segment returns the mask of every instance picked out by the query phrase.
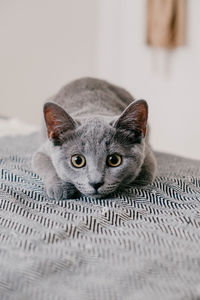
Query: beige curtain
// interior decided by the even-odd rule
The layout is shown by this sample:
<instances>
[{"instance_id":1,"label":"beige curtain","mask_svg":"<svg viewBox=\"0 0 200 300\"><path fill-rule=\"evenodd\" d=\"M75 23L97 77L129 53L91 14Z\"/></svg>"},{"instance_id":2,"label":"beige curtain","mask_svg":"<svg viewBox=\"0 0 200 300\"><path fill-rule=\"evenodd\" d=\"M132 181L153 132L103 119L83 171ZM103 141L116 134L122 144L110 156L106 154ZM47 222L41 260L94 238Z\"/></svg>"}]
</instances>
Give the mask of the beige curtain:
<instances>
[{"instance_id":1,"label":"beige curtain","mask_svg":"<svg viewBox=\"0 0 200 300\"><path fill-rule=\"evenodd\" d=\"M147 44L156 47L173 48L184 44L185 40L186 15L186 0L147 0Z\"/></svg>"}]
</instances>

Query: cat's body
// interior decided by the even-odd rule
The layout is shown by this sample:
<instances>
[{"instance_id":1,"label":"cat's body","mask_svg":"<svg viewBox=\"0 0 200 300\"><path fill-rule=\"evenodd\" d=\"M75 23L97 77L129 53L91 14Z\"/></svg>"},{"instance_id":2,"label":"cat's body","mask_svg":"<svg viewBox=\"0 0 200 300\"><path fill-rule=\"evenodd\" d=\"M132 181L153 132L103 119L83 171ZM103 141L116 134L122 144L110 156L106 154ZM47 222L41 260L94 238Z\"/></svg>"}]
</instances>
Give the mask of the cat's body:
<instances>
[{"instance_id":1,"label":"cat's body","mask_svg":"<svg viewBox=\"0 0 200 300\"><path fill-rule=\"evenodd\" d=\"M146 133L147 121L147 106L145 101L137 101L133 102L134 98L125 90L121 88L104 81L92 78L82 78L71 83L62 88L44 107L44 113L46 124L45 134L46 136L44 143L36 153L33 158L33 167L44 180L48 196L56 199L73 197L77 192L94 197L104 197L118 190L123 190L127 187L135 185L145 185L153 181L155 173L155 161L154 156L149 145Z\"/></svg>"}]
</instances>

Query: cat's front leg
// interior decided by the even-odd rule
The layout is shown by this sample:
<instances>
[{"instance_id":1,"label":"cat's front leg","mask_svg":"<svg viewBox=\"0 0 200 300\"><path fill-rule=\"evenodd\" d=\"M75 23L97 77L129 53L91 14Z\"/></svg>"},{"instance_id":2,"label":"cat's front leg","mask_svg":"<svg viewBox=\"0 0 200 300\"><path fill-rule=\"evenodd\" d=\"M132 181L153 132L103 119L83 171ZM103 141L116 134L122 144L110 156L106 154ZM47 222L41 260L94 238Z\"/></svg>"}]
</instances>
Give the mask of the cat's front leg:
<instances>
[{"instance_id":1,"label":"cat's front leg","mask_svg":"<svg viewBox=\"0 0 200 300\"><path fill-rule=\"evenodd\" d=\"M36 152L33 156L32 162L33 168L39 175L44 180L46 191L48 197L57 200L64 199L68 199L73 197L77 194L77 190L73 184L66 182L65 182L59 178L53 165L50 157L44 153L42 152Z\"/></svg>"},{"instance_id":2,"label":"cat's front leg","mask_svg":"<svg viewBox=\"0 0 200 300\"><path fill-rule=\"evenodd\" d=\"M65 199L69 199L74 197L77 193L77 191L75 187L71 183L65 182L60 179L56 178L48 178L45 183L46 191L47 194L49 198L57 200Z\"/></svg>"}]
</instances>

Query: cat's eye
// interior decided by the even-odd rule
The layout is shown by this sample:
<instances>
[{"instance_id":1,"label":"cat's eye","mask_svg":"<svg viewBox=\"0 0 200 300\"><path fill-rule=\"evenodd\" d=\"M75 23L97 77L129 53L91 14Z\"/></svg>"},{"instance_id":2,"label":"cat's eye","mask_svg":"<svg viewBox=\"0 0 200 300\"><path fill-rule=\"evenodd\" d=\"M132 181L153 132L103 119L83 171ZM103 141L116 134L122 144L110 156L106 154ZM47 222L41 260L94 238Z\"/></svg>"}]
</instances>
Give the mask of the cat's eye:
<instances>
[{"instance_id":1,"label":"cat's eye","mask_svg":"<svg viewBox=\"0 0 200 300\"><path fill-rule=\"evenodd\" d=\"M122 161L122 159L120 155L116 154L112 154L108 156L107 159L107 165L111 167L116 167L120 165Z\"/></svg>"},{"instance_id":2,"label":"cat's eye","mask_svg":"<svg viewBox=\"0 0 200 300\"><path fill-rule=\"evenodd\" d=\"M85 166L86 162L86 160L84 156L80 154L75 154L77 155L73 155L71 159L71 162L73 166L77 168L81 168Z\"/></svg>"}]
</instances>

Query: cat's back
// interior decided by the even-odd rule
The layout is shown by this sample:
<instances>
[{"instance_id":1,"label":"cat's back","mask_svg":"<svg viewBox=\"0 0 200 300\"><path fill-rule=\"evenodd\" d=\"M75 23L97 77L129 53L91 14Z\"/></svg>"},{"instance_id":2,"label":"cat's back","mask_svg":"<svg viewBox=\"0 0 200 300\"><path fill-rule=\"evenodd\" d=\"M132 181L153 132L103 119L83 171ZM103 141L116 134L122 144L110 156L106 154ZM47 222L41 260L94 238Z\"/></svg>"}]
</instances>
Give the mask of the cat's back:
<instances>
[{"instance_id":1,"label":"cat's back","mask_svg":"<svg viewBox=\"0 0 200 300\"><path fill-rule=\"evenodd\" d=\"M114 85L106 81L94 78L87 77L75 80L66 85L54 96L50 100L62 106L66 111L74 116L81 116L93 114L112 115L117 115L121 113L125 108L128 105L134 100L133 96L124 89L120 87Z\"/></svg>"}]
</instances>

